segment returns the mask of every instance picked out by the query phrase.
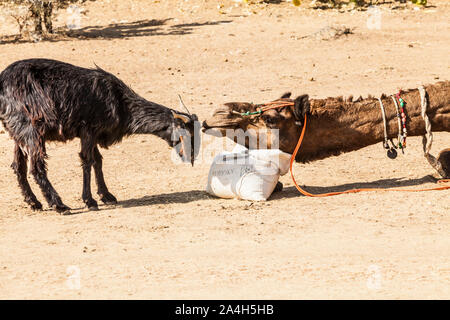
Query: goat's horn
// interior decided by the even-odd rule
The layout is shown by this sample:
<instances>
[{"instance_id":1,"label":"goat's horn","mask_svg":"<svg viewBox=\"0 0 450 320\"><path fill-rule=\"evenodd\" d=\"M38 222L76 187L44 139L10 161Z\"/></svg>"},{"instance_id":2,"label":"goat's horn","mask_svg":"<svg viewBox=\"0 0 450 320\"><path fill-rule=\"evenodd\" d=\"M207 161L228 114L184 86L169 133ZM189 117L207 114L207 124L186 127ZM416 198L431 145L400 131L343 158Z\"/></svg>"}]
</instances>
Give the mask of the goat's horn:
<instances>
[{"instance_id":1,"label":"goat's horn","mask_svg":"<svg viewBox=\"0 0 450 320\"><path fill-rule=\"evenodd\" d=\"M182 114L179 114L173 111L172 112L174 119L179 119L183 121L184 123L188 123L191 119L187 116Z\"/></svg>"},{"instance_id":2,"label":"goat's horn","mask_svg":"<svg viewBox=\"0 0 450 320\"><path fill-rule=\"evenodd\" d=\"M188 109L184 103L181 97L182 96L178 94L180 105L182 107L186 110L189 115L191 115L190 111Z\"/></svg>"}]
</instances>

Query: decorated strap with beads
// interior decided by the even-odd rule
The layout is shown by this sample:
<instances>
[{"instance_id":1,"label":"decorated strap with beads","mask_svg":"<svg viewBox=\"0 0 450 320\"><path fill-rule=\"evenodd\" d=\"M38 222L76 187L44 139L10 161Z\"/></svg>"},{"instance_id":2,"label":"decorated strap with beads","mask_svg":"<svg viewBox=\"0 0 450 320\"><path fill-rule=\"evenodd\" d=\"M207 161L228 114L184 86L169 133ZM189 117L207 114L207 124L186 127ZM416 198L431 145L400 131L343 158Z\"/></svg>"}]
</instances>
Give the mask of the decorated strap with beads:
<instances>
[{"instance_id":1,"label":"decorated strap with beads","mask_svg":"<svg viewBox=\"0 0 450 320\"><path fill-rule=\"evenodd\" d=\"M398 100L400 104L400 114L401 118L402 128L401 137L402 135L401 147L402 149L406 148L406 139L407 135L406 122L406 115L405 110L406 103L400 96L400 90L396 95L396 97Z\"/></svg>"},{"instance_id":2,"label":"decorated strap with beads","mask_svg":"<svg viewBox=\"0 0 450 320\"><path fill-rule=\"evenodd\" d=\"M405 107L406 103L400 96L400 92L395 95L397 96L392 96L392 99L396 108L397 112L398 124L398 147L403 151L406 147L406 139L407 135L406 122L406 118ZM400 104L400 110L399 108L398 101Z\"/></svg>"}]
</instances>

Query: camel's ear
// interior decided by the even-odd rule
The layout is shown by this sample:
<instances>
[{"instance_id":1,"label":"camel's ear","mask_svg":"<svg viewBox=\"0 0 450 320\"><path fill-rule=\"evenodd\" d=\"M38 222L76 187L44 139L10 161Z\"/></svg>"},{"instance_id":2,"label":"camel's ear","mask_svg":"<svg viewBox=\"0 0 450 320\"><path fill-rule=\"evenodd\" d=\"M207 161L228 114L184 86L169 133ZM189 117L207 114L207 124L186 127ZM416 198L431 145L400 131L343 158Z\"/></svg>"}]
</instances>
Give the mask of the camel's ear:
<instances>
[{"instance_id":1,"label":"camel's ear","mask_svg":"<svg viewBox=\"0 0 450 320\"><path fill-rule=\"evenodd\" d=\"M290 98L291 94L291 92L287 92L283 94L280 98L281 99Z\"/></svg>"},{"instance_id":2,"label":"camel's ear","mask_svg":"<svg viewBox=\"0 0 450 320\"><path fill-rule=\"evenodd\" d=\"M295 99L294 104L294 114L297 120L298 121L303 122L303 120L306 114L309 114L310 110L310 106L309 97L307 94L299 96Z\"/></svg>"},{"instance_id":3,"label":"camel's ear","mask_svg":"<svg viewBox=\"0 0 450 320\"><path fill-rule=\"evenodd\" d=\"M309 101L309 95L305 94L298 97L294 100L294 113L297 118L297 119L302 120L305 116L305 114L309 113L310 106Z\"/></svg>"}]
</instances>

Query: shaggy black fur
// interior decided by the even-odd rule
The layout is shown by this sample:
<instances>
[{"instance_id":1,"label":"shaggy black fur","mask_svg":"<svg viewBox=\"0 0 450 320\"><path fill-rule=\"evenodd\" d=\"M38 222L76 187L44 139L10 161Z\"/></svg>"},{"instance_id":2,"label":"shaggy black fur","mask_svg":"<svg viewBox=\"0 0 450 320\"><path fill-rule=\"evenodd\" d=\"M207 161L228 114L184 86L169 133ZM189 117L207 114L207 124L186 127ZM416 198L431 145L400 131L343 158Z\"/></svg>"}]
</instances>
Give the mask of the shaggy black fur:
<instances>
[{"instance_id":1,"label":"shaggy black fur","mask_svg":"<svg viewBox=\"0 0 450 320\"><path fill-rule=\"evenodd\" d=\"M43 59L31 59L14 62L0 74L0 118L5 128L16 143L14 161L12 165L26 202L34 209L39 210L42 206L33 193L27 180L27 163L30 159L30 170L50 206L62 213L70 210L63 202L47 178L45 141L67 141L78 137L81 141L81 150L80 155L83 171L83 186L82 199L91 210L98 208L97 202L92 198L90 187L91 169L93 165L99 194L101 201L108 204L117 202L116 198L107 190L102 171L102 158L97 145L105 148L121 141L124 136L135 134L154 134L167 141L172 147L179 144L179 138L173 139L179 129L187 129L194 138L194 123L198 118L194 115L188 115L146 100L138 95L115 76L99 68L93 69L82 68L58 61ZM191 119L186 123L174 117L172 111Z\"/></svg>"}]
</instances>

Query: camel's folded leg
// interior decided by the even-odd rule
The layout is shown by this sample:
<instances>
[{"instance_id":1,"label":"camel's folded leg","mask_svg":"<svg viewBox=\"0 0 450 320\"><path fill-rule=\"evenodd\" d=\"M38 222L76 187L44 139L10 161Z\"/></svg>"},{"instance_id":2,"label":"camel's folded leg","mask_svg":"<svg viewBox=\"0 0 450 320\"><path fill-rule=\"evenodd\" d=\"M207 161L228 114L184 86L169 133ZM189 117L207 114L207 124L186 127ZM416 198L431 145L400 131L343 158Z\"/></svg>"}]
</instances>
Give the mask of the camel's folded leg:
<instances>
[{"instance_id":1,"label":"camel's folded leg","mask_svg":"<svg viewBox=\"0 0 450 320\"><path fill-rule=\"evenodd\" d=\"M425 154L426 159L427 159L430 164L442 177L442 178L446 179L450 177L450 149L443 149L439 154L437 159L432 155L428 153L429 154Z\"/></svg>"},{"instance_id":2,"label":"camel's folded leg","mask_svg":"<svg viewBox=\"0 0 450 320\"><path fill-rule=\"evenodd\" d=\"M438 156L437 161L441 164L442 172L441 176L444 178L450 178L450 148L448 148L441 151Z\"/></svg>"}]
</instances>

